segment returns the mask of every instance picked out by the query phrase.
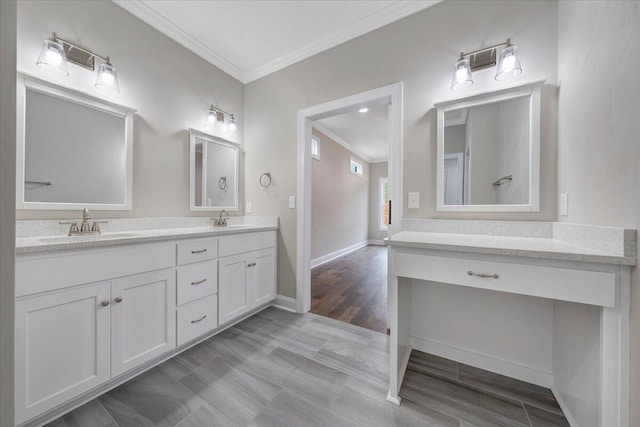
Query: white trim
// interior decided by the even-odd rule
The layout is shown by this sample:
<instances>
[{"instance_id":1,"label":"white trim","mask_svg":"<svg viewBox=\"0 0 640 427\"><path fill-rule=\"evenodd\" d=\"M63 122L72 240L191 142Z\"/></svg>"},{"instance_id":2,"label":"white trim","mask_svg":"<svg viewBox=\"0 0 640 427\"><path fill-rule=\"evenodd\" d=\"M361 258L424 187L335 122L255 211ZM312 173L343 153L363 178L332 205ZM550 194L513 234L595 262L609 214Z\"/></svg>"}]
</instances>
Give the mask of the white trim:
<instances>
[{"instance_id":1,"label":"white trim","mask_svg":"<svg viewBox=\"0 0 640 427\"><path fill-rule=\"evenodd\" d=\"M248 83L245 72L215 52L155 11L150 7L139 0L113 0L113 2L135 16L181 45L220 69L231 76L243 83Z\"/></svg>"},{"instance_id":2,"label":"white trim","mask_svg":"<svg viewBox=\"0 0 640 427\"><path fill-rule=\"evenodd\" d=\"M298 203L297 216L296 289L297 311L301 313L309 311L311 302L311 255L311 158L309 141L311 137L312 121L351 111L355 105L382 99L390 99L389 108L388 132L389 148L389 166L390 192L392 203L392 224L388 231L389 235L401 231L403 212L402 200L403 184L402 180L403 132L403 83L399 82L361 93L303 109L298 111L297 124L298 157L297 176L297 195Z\"/></svg>"},{"instance_id":3,"label":"white trim","mask_svg":"<svg viewBox=\"0 0 640 427\"><path fill-rule=\"evenodd\" d=\"M223 210L232 211L238 211L238 201L239 197L238 184L238 172L239 148L238 144L232 142L216 136L191 128L189 130L190 138L189 160L190 170L190 211L219 211ZM234 196L235 204L231 206L196 206L195 193L196 178L195 175L196 166L195 162L196 146L196 138L233 149L235 152L234 177L234 186L235 192ZM203 189L206 178L206 172L203 167ZM207 152L205 148L203 155ZM205 197L207 196L203 193Z\"/></svg>"},{"instance_id":4,"label":"white trim","mask_svg":"<svg viewBox=\"0 0 640 427\"><path fill-rule=\"evenodd\" d=\"M322 133L329 138L349 151L368 163L372 163L370 157L363 153L359 150L355 148L349 143L328 129L324 126L317 122L313 122L312 127Z\"/></svg>"},{"instance_id":5,"label":"white trim","mask_svg":"<svg viewBox=\"0 0 640 427\"><path fill-rule=\"evenodd\" d=\"M296 300L297 299L281 295L277 295L275 300L272 304L272 306L281 309L291 312L296 312Z\"/></svg>"},{"instance_id":6,"label":"white trim","mask_svg":"<svg viewBox=\"0 0 640 427\"><path fill-rule=\"evenodd\" d=\"M574 415L570 408L567 404L564 399L563 394L559 393L557 389L554 386L550 388L563 414L571 427L578 427L578 424Z\"/></svg>"},{"instance_id":7,"label":"white trim","mask_svg":"<svg viewBox=\"0 0 640 427\"><path fill-rule=\"evenodd\" d=\"M383 163L388 162L388 158L386 157L382 157L384 158L372 158L370 162L368 162L372 164L377 163Z\"/></svg>"},{"instance_id":8,"label":"white trim","mask_svg":"<svg viewBox=\"0 0 640 427\"><path fill-rule=\"evenodd\" d=\"M95 210L132 210L133 178L133 146L134 142L133 133L135 110L94 96L33 77L19 72L17 80L16 138L17 142L16 157L16 209L35 210L74 210L84 208L89 208ZM28 90L99 110L125 119L124 132L126 159L126 171L123 203L106 204L96 203L85 203L29 202L25 201L25 184L26 174L25 167L26 131L26 95Z\"/></svg>"},{"instance_id":9,"label":"white trim","mask_svg":"<svg viewBox=\"0 0 640 427\"><path fill-rule=\"evenodd\" d=\"M368 245L368 240L366 240L350 246L330 253L322 256L315 259L311 260L310 265L312 269L338 258L353 252L364 247Z\"/></svg>"},{"instance_id":10,"label":"white trim","mask_svg":"<svg viewBox=\"0 0 640 427\"><path fill-rule=\"evenodd\" d=\"M488 355L475 352L432 340L411 336L410 341L411 348L472 366L492 372L544 387L549 388L553 385L553 374L534 367L518 364Z\"/></svg>"},{"instance_id":11,"label":"white trim","mask_svg":"<svg viewBox=\"0 0 640 427\"><path fill-rule=\"evenodd\" d=\"M437 4L444 0L425 0L417 1L401 0L356 22L330 34L311 44L247 71L243 70L220 55L195 38L191 36L140 0L113 0L116 4L183 46L243 83L248 83L258 79L353 39Z\"/></svg>"},{"instance_id":12,"label":"white trim","mask_svg":"<svg viewBox=\"0 0 640 427\"><path fill-rule=\"evenodd\" d=\"M368 240L367 243L369 245L382 246L386 246L384 240Z\"/></svg>"},{"instance_id":13,"label":"white trim","mask_svg":"<svg viewBox=\"0 0 640 427\"><path fill-rule=\"evenodd\" d=\"M438 212L539 212L540 186L540 92L544 80L511 88L435 104L437 111L437 148L436 165L437 169L436 180L436 203ZM497 102L525 96L530 98L530 139L529 149L530 157L529 180L529 204L493 205L444 205L444 182L444 119L446 111Z\"/></svg>"}]
</instances>

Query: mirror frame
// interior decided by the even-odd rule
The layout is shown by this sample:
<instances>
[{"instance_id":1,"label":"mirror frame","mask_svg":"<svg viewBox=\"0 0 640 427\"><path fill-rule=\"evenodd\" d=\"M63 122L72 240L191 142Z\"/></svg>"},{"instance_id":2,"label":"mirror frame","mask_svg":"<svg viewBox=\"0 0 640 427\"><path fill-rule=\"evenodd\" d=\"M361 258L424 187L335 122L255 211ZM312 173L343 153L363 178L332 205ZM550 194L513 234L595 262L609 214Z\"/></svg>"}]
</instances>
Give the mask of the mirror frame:
<instances>
[{"instance_id":1,"label":"mirror frame","mask_svg":"<svg viewBox=\"0 0 640 427\"><path fill-rule=\"evenodd\" d=\"M438 212L540 212L540 123L540 95L541 87L544 81L539 81L532 83L493 92L476 95L435 104L437 111L437 151L436 203ZM528 96L530 101L529 166L529 204L507 204L501 205L497 204L475 205L444 205L444 139L445 125L444 118L447 111L483 105Z\"/></svg>"},{"instance_id":2,"label":"mirror frame","mask_svg":"<svg viewBox=\"0 0 640 427\"><path fill-rule=\"evenodd\" d=\"M237 144L219 137L191 128L189 130L190 136L189 159L189 168L190 178L189 182L190 202L190 211L217 211L226 210L230 212L238 212L238 207L239 191L238 174L239 154L240 146ZM235 150L234 172L235 188L235 204L232 206L197 206L195 203L195 183L196 185L195 168L196 138L220 145Z\"/></svg>"},{"instance_id":3,"label":"mirror frame","mask_svg":"<svg viewBox=\"0 0 640 427\"><path fill-rule=\"evenodd\" d=\"M134 109L123 106L68 88L51 83L19 72L17 84L17 125L16 184L16 209L29 210L75 210L85 208L96 210L132 210L133 164L133 145ZM118 204L47 202L31 202L25 201L25 185L26 105L26 98L27 90L33 91L115 115L125 119L125 126L124 139L126 156L124 198L124 203Z\"/></svg>"}]
</instances>

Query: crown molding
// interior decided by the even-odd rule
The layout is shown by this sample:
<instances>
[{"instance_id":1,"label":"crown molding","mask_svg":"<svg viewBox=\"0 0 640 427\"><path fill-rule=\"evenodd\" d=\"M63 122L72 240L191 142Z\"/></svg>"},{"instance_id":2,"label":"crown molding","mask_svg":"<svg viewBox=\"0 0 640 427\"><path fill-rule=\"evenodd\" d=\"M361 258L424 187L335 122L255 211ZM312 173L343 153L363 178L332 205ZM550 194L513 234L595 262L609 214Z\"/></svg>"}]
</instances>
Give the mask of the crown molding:
<instances>
[{"instance_id":1,"label":"crown molding","mask_svg":"<svg viewBox=\"0 0 640 427\"><path fill-rule=\"evenodd\" d=\"M360 150L356 149L349 143L334 133L324 126L316 122L312 122L312 127L317 130L355 155L368 163L371 163L371 158Z\"/></svg>"},{"instance_id":2,"label":"crown molding","mask_svg":"<svg viewBox=\"0 0 640 427\"><path fill-rule=\"evenodd\" d=\"M321 39L316 42L298 50L282 56L246 72L200 42L145 4L140 0L111 0L116 4L175 41L241 82L245 84L263 77L367 33L413 14L442 2L444 0L422 0L418 1L402 0L386 8L376 12Z\"/></svg>"},{"instance_id":3,"label":"crown molding","mask_svg":"<svg viewBox=\"0 0 640 427\"><path fill-rule=\"evenodd\" d=\"M426 0L418 1L400 0L395 4L370 15L303 48L278 58L245 73L246 84L277 71L360 36L442 2L444 0Z\"/></svg>"},{"instance_id":4,"label":"crown molding","mask_svg":"<svg viewBox=\"0 0 640 427\"><path fill-rule=\"evenodd\" d=\"M245 80L245 72L221 56L187 33L139 0L111 0L116 4L181 45L199 56L233 77L243 83L247 83Z\"/></svg>"}]
</instances>

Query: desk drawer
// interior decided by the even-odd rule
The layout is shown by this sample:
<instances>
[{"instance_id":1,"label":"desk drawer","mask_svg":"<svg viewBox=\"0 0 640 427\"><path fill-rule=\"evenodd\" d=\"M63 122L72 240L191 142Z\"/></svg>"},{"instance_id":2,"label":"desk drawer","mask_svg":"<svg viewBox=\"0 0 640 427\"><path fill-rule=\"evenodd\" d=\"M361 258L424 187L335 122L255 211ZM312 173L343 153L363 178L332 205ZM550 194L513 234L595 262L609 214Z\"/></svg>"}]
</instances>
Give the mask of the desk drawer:
<instances>
[{"instance_id":1,"label":"desk drawer","mask_svg":"<svg viewBox=\"0 0 640 427\"><path fill-rule=\"evenodd\" d=\"M614 272L592 271L569 268L487 261L469 258L458 258L395 252L393 256L393 266L392 274L404 277L513 293L602 306L612 307L616 305L616 280ZM490 277L480 277L485 275Z\"/></svg>"},{"instance_id":2,"label":"desk drawer","mask_svg":"<svg viewBox=\"0 0 640 427\"><path fill-rule=\"evenodd\" d=\"M181 345L213 330L218 326L217 305L217 295L213 295L191 302L178 308L177 315L177 344Z\"/></svg>"},{"instance_id":3,"label":"desk drawer","mask_svg":"<svg viewBox=\"0 0 640 427\"><path fill-rule=\"evenodd\" d=\"M259 232L233 235L220 237L220 257L243 253L266 248L274 247L276 242L275 231L265 231Z\"/></svg>"},{"instance_id":4,"label":"desk drawer","mask_svg":"<svg viewBox=\"0 0 640 427\"><path fill-rule=\"evenodd\" d=\"M181 305L209 295L217 293L218 286L217 279L217 260L211 260L182 266L177 268L177 304Z\"/></svg>"},{"instance_id":5,"label":"desk drawer","mask_svg":"<svg viewBox=\"0 0 640 427\"><path fill-rule=\"evenodd\" d=\"M218 254L218 238L203 238L201 239L196 239L183 242L177 243L177 264L180 265L202 261L217 258Z\"/></svg>"}]
</instances>

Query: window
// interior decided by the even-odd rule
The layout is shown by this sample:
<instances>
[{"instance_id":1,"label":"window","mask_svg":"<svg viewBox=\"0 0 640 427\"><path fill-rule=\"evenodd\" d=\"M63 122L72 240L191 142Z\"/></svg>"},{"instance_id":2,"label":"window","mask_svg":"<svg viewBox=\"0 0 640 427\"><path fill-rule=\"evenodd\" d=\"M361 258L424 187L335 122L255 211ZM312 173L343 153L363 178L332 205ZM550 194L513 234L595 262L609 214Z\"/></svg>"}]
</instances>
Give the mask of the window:
<instances>
[{"instance_id":1,"label":"window","mask_svg":"<svg viewBox=\"0 0 640 427\"><path fill-rule=\"evenodd\" d=\"M313 159L320 160L320 142L316 137L312 137L311 142L311 155Z\"/></svg>"},{"instance_id":2,"label":"window","mask_svg":"<svg viewBox=\"0 0 640 427\"><path fill-rule=\"evenodd\" d=\"M389 221L389 184L388 177L381 177L379 180L379 231L385 231L388 229Z\"/></svg>"},{"instance_id":3,"label":"window","mask_svg":"<svg viewBox=\"0 0 640 427\"><path fill-rule=\"evenodd\" d=\"M359 162L352 157L350 159L350 172L356 175L362 176L363 174L363 168L362 163Z\"/></svg>"}]
</instances>

